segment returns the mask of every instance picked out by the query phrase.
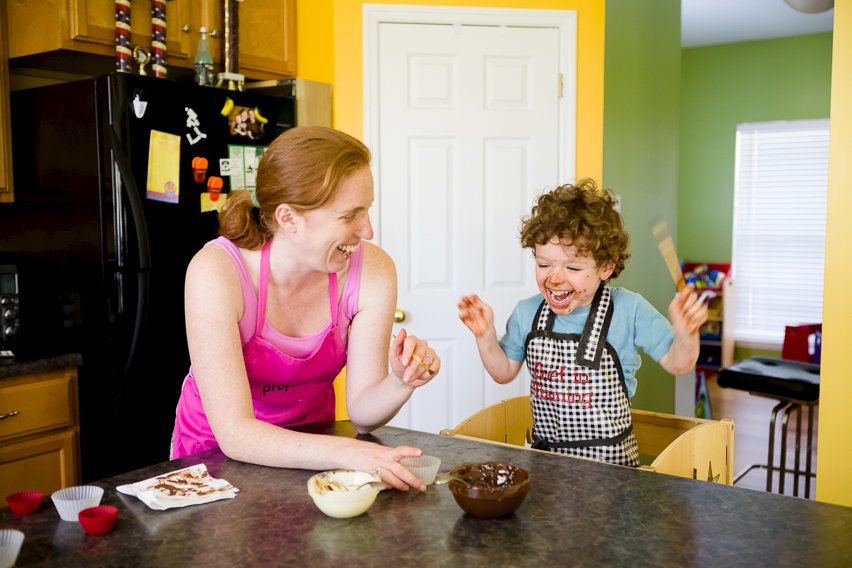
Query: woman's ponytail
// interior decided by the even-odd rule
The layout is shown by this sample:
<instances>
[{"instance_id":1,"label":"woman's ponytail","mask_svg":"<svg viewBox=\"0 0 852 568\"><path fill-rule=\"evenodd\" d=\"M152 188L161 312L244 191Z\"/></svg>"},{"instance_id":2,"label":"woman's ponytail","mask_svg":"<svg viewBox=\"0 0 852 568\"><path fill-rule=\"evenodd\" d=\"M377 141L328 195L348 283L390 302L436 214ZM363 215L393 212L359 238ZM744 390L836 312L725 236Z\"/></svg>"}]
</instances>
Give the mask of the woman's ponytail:
<instances>
[{"instance_id":1,"label":"woman's ponytail","mask_svg":"<svg viewBox=\"0 0 852 568\"><path fill-rule=\"evenodd\" d=\"M231 192L219 215L219 234L229 239L238 247L253 250L259 249L267 239L271 236L271 232L263 226L261 210L254 205L250 190L237 190Z\"/></svg>"}]
</instances>

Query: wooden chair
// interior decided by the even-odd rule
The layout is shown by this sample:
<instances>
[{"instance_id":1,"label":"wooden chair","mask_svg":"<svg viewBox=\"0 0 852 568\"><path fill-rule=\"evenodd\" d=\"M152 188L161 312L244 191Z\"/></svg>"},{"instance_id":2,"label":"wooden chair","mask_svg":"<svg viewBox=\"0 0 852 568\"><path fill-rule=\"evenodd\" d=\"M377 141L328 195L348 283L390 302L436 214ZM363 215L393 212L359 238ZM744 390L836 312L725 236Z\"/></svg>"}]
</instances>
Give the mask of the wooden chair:
<instances>
[{"instance_id":1,"label":"wooden chair","mask_svg":"<svg viewBox=\"0 0 852 568\"><path fill-rule=\"evenodd\" d=\"M733 481L734 424L732 420L707 420L631 409L632 418L641 458L650 465L642 465L643 469L671 475L731 485ZM442 435L462 437L509 445L527 447L531 444L532 416L529 396L520 396L504 400L472 415L453 428L441 430Z\"/></svg>"}]
</instances>

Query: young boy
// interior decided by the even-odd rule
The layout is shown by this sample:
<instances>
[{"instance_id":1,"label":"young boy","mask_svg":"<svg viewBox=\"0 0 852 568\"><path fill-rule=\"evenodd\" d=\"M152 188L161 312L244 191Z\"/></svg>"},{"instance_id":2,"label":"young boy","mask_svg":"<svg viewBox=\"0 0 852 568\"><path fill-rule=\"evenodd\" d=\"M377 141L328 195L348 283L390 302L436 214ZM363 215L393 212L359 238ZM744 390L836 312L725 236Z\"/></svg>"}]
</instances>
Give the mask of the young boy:
<instances>
[{"instance_id":1,"label":"young boy","mask_svg":"<svg viewBox=\"0 0 852 568\"><path fill-rule=\"evenodd\" d=\"M622 288L611 288L607 282L621 273L629 256L629 240L612 191L597 189L593 180L583 179L575 186L565 185L539 197L521 231L521 246L533 249L536 265L536 280L540 293L517 304L509 320L505 336L498 342L491 308L476 295L463 296L458 305L460 318L474 334L483 364L496 383L506 384L515 378L525 360L532 379L533 443L536 448L624 465L639 466L638 451L632 428L629 399L636 392L636 371L641 363L639 347L674 375L686 374L695 364L699 351L699 327L707 320L707 310L689 285L674 297L668 309L671 324L643 296Z\"/></svg>"}]
</instances>

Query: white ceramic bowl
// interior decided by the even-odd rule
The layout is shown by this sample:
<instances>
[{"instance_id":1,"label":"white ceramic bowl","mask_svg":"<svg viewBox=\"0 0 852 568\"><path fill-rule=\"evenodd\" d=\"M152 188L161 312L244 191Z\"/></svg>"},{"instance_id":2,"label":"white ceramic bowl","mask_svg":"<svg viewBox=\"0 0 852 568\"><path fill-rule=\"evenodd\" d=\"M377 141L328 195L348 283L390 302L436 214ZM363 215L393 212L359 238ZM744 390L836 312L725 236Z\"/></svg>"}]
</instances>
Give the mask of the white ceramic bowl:
<instances>
[{"instance_id":1,"label":"white ceramic bowl","mask_svg":"<svg viewBox=\"0 0 852 568\"><path fill-rule=\"evenodd\" d=\"M2 529L0 532L0 568L8 568L14 566L24 540L25 536L22 531L11 529Z\"/></svg>"},{"instance_id":2,"label":"white ceramic bowl","mask_svg":"<svg viewBox=\"0 0 852 568\"><path fill-rule=\"evenodd\" d=\"M426 455L422 455L418 457L410 457L402 458L399 463L417 476L425 485L429 485L433 483L441 463L440 458Z\"/></svg>"},{"instance_id":3,"label":"white ceramic bowl","mask_svg":"<svg viewBox=\"0 0 852 568\"><path fill-rule=\"evenodd\" d=\"M62 520L67 521L79 522L78 514L82 510L99 505L104 492L103 488L89 485L90 486L74 486L62 489L55 492L50 496L57 509Z\"/></svg>"},{"instance_id":4,"label":"white ceramic bowl","mask_svg":"<svg viewBox=\"0 0 852 568\"><path fill-rule=\"evenodd\" d=\"M311 477L307 483L308 492L316 505L322 512L331 517L338 518L351 518L364 513L372 506L379 492L377 488L367 485L354 490L349 488L371 481L381 481L375 476L366 472L346 470L322 472Z\"/></svg>"}]
</instances>

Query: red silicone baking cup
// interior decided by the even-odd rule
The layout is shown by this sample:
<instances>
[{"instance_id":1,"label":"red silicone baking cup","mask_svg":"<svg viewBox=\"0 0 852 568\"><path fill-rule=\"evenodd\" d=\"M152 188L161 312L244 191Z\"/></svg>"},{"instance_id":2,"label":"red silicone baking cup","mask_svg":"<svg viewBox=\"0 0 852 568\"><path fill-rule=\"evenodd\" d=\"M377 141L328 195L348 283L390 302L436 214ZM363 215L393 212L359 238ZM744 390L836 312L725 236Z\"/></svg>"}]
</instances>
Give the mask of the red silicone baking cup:
<instances>
[{"instance_id":1,"label":"red silicone baking cup","mask_svg":"<svg viewBox=\"0 0 852 568\"><path fill-rule=\"evenodd\" d=\"M27 514L37 511L41 504L45 494L37 491L23 491L6 496L6 500L13 513L20 514Z\"/></svg>"},{"instance_id":2,"label":"red silicone baking cup","mask_svg":"<svg viewBox=\"0 0 852 568\"><path fill-rule=\"evenodd\" d=\"M108 533L112 529L118 514L118 510L115 506L102 505L85 509L79 512L78 518L86 533L92 535Z\"/></svg>"}]
</instances>

